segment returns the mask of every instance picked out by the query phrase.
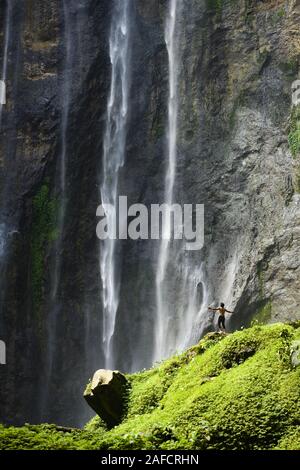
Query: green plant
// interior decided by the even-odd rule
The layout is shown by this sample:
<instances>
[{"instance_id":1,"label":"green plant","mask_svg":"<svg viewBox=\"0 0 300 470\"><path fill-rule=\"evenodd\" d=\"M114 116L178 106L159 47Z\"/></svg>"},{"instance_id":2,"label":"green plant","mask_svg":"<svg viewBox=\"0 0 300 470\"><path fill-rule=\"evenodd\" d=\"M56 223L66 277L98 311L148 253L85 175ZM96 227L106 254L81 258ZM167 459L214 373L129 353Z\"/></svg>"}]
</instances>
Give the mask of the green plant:
<instances>
[{"instance_id":1,"label":"green plant","mask_svg":"<svg viewBox=\"0 0 300 470\"><path fill-rule=\"evenodd\" d=\"M291 116L290 121L290 125L288 139L290 149L292 154L294 158L299 155L300 151L300 106L296 106L298 107L294 107Z\"/></svg>"},{"instance_id":2,"label":"green plant","mask_svg":"<svg viewBox=\"0 0 300 470\"><path fill-rule=\"evenodd\" d=\"M224 1L225 0L207 0L207 5L210 10L216 11L216 12L219 16L222 12L222 9Z\"/></svg>"},{"instance_id":3,"label":"green plant","mask_svg":"<svg viewBox=\"0 0 300 470\"><path fill-rule=\"evenodd\" d=\"M72 450L97 449L98 445L99 439L103 431L99 430L93 432L78 430L80 429L65 428L53 425L44 424L39 426L26 425L22 427L5 427L0 425L0 450L28 450L32 449L39 450Z\"/></svg>"},{"instance_id":4,"label":"green plant","mask_svg":"<svg viewBox=\"0 0 300 470\"><path fill-rule=\"evenodd\" d=\"M44 183L40 188L36 195L34 196L32 204L33 212L31 238L31 271L32 285L33 305L34 311L38 312L43 296L43 279L46 251L48 243L54 241L57 236L56 220L57 208L57 200L50 197L48 185Z\"/></svg>"},{"instance_id":5,"label":"green plant","mask_svg":"<svg viewBox=\"0 0 300 470\"><path fill-rule=\"evenodd\" d=\"M269 301L263 305L257 312L254 316L251 324L252 326L257 325L265 324L268 323L271 318L272 312L272 303L273 302Z\"/></svg>"},{"instance_id":6,"label":"green plant","mask_svg":"<svg viewBox=\"0 0 300 470\"><path fill-rule=\"evenodd\" d=\"M279 22L285 17L286 13L285 7L281 7L272 14L270 15L270 19L273 26L274 26Z\"/></svg>"},{"instance_id":7,"label":"green plant","mask_svg":"<svg viewBox=\"0 0 300 470\"><path fill-rule=\"evenodd\" d=\"M286 74L290 76L294 76L297 74L298 70L298 60L291 58L286 61L288 62L282 62L279 64L279 68Z\"/></svg>"}]
</instances>

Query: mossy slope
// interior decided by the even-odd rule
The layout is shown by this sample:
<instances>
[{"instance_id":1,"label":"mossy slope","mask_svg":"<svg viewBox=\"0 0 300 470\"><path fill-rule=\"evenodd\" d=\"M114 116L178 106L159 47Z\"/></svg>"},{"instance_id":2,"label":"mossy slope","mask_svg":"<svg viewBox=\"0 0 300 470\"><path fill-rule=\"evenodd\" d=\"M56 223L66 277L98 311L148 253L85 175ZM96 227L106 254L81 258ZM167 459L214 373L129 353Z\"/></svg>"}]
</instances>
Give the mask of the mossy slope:
<instances>
[{"instance_id":1,"label":"mossy slope","mask_svg":"<svg viewBox=\"0 0 300 470\"><path fill-rule=\"evenodd\" d=\"M256 326L225 337L217 334L209 335L196 346L150 370L129 376L130 389L127 415L119 426L107 432L97 416L82 430L61 430L54 426L29 426L21 428L0 428L0 448L21 449L25 448L100 449L241 449L300 449L300 367L292 369L290 357L290 345L293 340L300 337L300 326L278 324L269 326Z\"/></svg>"}]
</instances>

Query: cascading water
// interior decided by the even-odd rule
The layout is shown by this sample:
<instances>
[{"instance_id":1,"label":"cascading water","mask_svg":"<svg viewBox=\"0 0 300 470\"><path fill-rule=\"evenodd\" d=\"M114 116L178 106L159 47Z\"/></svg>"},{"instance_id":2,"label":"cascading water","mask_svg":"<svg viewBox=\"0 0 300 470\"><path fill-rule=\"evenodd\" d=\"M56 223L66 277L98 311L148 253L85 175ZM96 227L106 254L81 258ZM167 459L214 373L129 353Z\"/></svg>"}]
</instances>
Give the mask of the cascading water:
<instances>
[{"instance_id":1,"label":"cascading water","mask_svg":"<svg viewBox=\"0 0 300 470\"><path fill-rule=\"evenodd\" d=\"M169 87L168 110L168 152L165 183L165 191L164 202L169 205L173 204L174 189L176 173L177 159L177 131L178 109L178 72L176 23L179 5L177 0L170 0L169 13L166 24L165 33L165 40L168 52L169 70ZM166 295L166 288L165 281L167 273L170 249L171 229L171 217L167 217L167 222L164 226L164 233L162 233L162 240L160 245L156 278L157 314L155 329L155 342L154 359L158 360L165 355L166 347L166 329L168 322L168 304L165 299Z\"/></svg>"},{"instance_id":2,"label":"cascading water","mask_svg":"<svg viewBox=\"0 0 300 470\"><path fill-rule=\"evenodd\" d=\"M4 272L5 268L4 266L7 253L8 235L9 230L5 218L3 217L4 207L3 208L5 201L2 200L6 198L2 195L1 199L0 222L0 305L0 314L2 310L4 296L5 286L5 276ZM4 39L3 56L1 74L1 79L6 88L7 73L8 69L8 57L11 32L12 17L13 5L11 1L7 1L5 9L5 20ZM2 132L2 126L3 110L4 104L1 99L0 106L0 132Z\"/></svg>"},{"instance_id":3,"label":"cascading water","mask_svg":"<svg viewBox=\"0 0 300 470\"><path fill-rule=\"evenodd\" d=\"M166 218L167 222L164 226L159 250L156 277L156 302L157 308L153 360L158 361L185 347L192 341L201 321L202 308L207 302L207 292L205 284L205 272L203 264L196 265L197 261L185 253L184 243L176 241L171 241L172 237L171 217ZM179 93L180 31L178 21L181 16L182 3L178 0L169 0L169 8L165 31L165 40L168 54L169 76L167 149L167 162L166 169L164 203L170 206L174 203L175 193L177 189L176 178L176 173L178 154L177 148L178 140L178 116L180 97Z\"/></svg>"},{"instance_id":4,"label":"cascading water","mask_svg":"<svg viewBox=\"0 0 300 470\"><path fill-rule=\"evenodd\" d=\"M10 38L11 21L12 13L12 2L7 0L6 4L5 25L4 41L3 58L1 75L1 79L4 84L6 84L7 75L8 57L8 53ZM2 127L2 125L3 103L1 101L0 103L0 131Z\"/></svg>"},{"instance_id":5,"label":"cascading water","mask_svg":"<svg viewBox=\"0 0 300 470\"><path fill-rule=\"evenodd\" d=\"M129 77L129 13L131 0L115 0L114 9L110 33L109 46L111 65L111 79L107 110L106 125L103 149L103 174L101 186L101 199L106 215L108 228L113 234L116 228L114 213L117 207L119 176L119 170L123 166L125 158L126 136L128 109ZM106 239L100 245L100 270L102 282L103 322L103 339L105 362L105 367L113 367L114 361L111 344L114 331L119 299L120 280L117 265L117 240Z\"/></svg>"}]
</instances>

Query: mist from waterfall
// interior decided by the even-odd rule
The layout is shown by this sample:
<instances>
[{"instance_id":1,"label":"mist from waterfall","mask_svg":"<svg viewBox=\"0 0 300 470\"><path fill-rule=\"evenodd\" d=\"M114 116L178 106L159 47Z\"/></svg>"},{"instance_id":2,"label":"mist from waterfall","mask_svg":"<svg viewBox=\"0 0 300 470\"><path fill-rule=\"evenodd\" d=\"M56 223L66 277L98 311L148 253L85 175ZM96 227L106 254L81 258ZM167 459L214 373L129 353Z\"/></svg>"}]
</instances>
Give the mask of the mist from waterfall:
<instances>
[{"instance_id":1,"label":"mist from waterfall","mask_svg":"<svg viewBox=\"0 0 300 470\"><path fill-rule=\"evenodd\" d=\"M106 214L108 230L113 232L116 231L114 213L117 206L119 179L119 172L125 161L126 139L128 108L129 80L129 20L131 0L115 0L109 40L109 50L111 65L111 75L110 88L107 106L106 124L103 148L103 171L100 189L101 201ZM119 302L120 280L120 275L117 263L118 259L117 250L117 240L107 239L100 244L100 269L102 284L103 322L103 343L105 362L105 367L113 367L114 361L111 341L114 334L117 310Z\"/></svg>"}]
</instances>

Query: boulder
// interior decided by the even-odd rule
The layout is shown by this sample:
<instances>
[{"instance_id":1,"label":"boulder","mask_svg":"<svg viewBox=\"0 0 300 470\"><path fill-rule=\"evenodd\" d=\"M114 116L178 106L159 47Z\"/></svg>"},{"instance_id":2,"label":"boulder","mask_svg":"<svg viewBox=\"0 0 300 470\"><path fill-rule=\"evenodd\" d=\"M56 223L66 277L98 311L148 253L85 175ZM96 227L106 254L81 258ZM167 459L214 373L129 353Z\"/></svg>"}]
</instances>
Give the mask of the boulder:
<instances>
[{"instance_id":1,"label":"boulder","mask_svg":"<svg viewBox=\"0 0 300 470\"><path fill-rule=\"evenodd\" d=\"M297 340L292 342L290 352L292 365L294 368L300 365L300 340Z\"/></svg>"},{"instance_id":2,"label":"boulder","mask_svg":"<svg viewBox=\"0 0 300 470\"><path fill-rule=\"evenodd\" d=\"M118 371L100 369L95 372L92 379L88 384L84 393L84 397L89 405L103 420L110 428L120 423L125 410L126 397L128 388L127 385L127 380L123 374Z\"/></svg>"}]
</instances>

